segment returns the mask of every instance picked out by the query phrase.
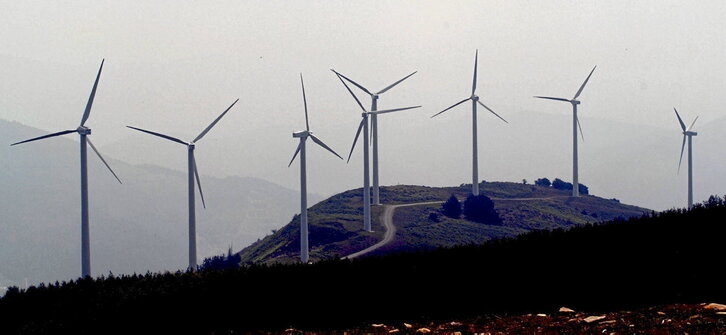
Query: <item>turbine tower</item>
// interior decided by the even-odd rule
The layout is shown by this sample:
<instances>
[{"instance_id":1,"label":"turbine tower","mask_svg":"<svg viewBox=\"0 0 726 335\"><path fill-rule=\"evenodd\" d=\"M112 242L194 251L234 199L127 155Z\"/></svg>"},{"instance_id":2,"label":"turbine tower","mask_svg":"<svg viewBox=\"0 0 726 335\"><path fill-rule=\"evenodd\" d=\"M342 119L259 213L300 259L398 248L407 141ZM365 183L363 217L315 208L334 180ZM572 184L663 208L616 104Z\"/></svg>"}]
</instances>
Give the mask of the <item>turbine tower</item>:
<instances>
[{"instance_id":1,"label":"turbine tower","mask_svg":"<svg viewBox=\"0 0 726 335\"><path fill-rule=\"evenodd\" d=\"M535 98L554 100L568 102L572 104L573 112L573 186L572 197L579 197L578 165L577 129L580 128L580 134L584 142L584 138L577 114L577 106L581 103L577 99L582 92L585 86L589 80L596 67L594 66L590 73L572 99L559 98L555 97L535 96Z\"/></svg>"},{"instance_id":2,"label":"turbine tower","mask_svg":"<svg viewBox=\"0 0 726 335\"><path fill-rule=\"evenodd\" d=\"M689 209L693 207L693 186L692 163L692 137L697 136L697 132L693 131L693 128L698 118L697 116L690 126L686 127L680 116L675 108L674 109L676 115L682 130L683 138L678 170L679 172L681 165L686 142L686 137L688 142L688 207Z\"/></svg>"},{"instance_id":3,"label":"turbine tower","mask_svg":"<svg viewBox=\"0 0 726 335\"><path fill-rule=\"evenodd\" d=\"M364 230L370 232L372 231L371 224L371 201L370 197L369 158L369 129L368 116L381 114L417 108L422 106L417 106L400 108L383 110L370 111L370 112L365 109L360 101L345 82L340 74L334 70L330 69L335 73L362 110L362 119L357 130L348 159L349 162L362 129L364 134L363 137L364 170L363 202Z\"/></svg>"},{"instance_id":4,"label":"turbine tower","mask_svg":"<svg viewBox=\"0 0 726 335\"><path fill-rule=\"evenodd\" d=\"M435 117L469 100L472 102L472 138L473 142L472 177L472 195L479 195L478 163L477 122L477 103L506 123L508 122L480 101L480 97L475 94L477 82L478 49L475 55L475 62L473 80L471 96L458 102L451 106L432 116L431 118Z\"/></svg>"},{"instance_id":5,"label":"turbine tower","mask_svg":"<svg viewBox=\"0 0 726 335\"><path fill-rule=\"evenodd\" d=\"M288 166L289 168L299 153L300 157L301 198L300 231L300 252L301 262L306 264L309 260L308 231L307 200L306 162L306 148L305 144L308 137L312 139L317 144L341 159L343 158L310 132L306 99L303 78L301 73L300 75L305 113L306 130L292 133L293 138L299 138L300 142Z\"/></svg>"},{"instance_id":6,"label":"turbine tower","mask_svg":"<svg viewBox=\"0 0 726 335\"><path fill-rule=\"evenodd\" d=\"M194 139L189 142L185 142L177 138L163 134L131 126L126 126L129 128L166 139L187 146L188 168L188 200L189 242L188 269L193 270L197 270L196 239L196 225L194 181L196 180L202 202L204 208L206 208L194 154L196 142L202 139L239 100L237 99L205 129Z\"/></svg>"},{"instance_id":7,"label":"turbine tower","mask_svg":"<svg viewBox=\"0 0 726 335\"><path fill-rule=\"evenodd\" d=\"M373 184L372 193L373 205L380 205L379 182L379 172L378 164L379 160L378 155L378 141L377 118L377 114L372 114L370 119L372 150L372 170ZM417 73L417 71L410 74L379 91L375 93L373 93L361 85L341 74L340 76L371 96L371 112L374 112L378 110L378 103L379 95L384 93L410 77Z\"/></svg>"},{"instance_id":8,"label":"turbine tower","mask_svg":"<svg viewBox=\"0 0 726 335\"><path fill-rule=\"evenodd\" d=\"M119 178L104 159L88 137L91 133L91 129L85 126L85 122L88 120L94 99L105 59L103 59L101 64L90 95L83 115L79 127L73 130L67 130L38 137L11 144L14 145L44 139L76 132L80 135L80 164L81 174L80 178L81 182L81 277L91 276L90 249L90 243L88 193L87 158L87 143L117 180L121 183Z\"/></svg>"}]
</instances>

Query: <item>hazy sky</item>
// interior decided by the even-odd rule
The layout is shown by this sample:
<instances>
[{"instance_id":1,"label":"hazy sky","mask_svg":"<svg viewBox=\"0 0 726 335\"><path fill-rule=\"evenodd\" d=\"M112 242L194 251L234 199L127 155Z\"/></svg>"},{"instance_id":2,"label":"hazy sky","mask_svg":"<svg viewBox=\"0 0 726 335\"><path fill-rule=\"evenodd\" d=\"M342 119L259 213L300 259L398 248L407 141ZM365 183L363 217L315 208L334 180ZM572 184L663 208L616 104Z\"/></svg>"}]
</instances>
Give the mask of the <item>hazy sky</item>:
<instances>
[{"instance_id":1,"label":"hazy sky","mask_svg":"<svg viewBox=\"0 0 726 335\"><path fill-rule=\"evenodd\" d=\"M358 109L329 69L334 68L376 91L417 69L419 73L381 98L379 108L421 104L425 108L392 116L396 127L431 122L427 117L469 95L475 48L479 50L479 96L505 118L533 111L567 116L570 106L531 98L534 94L571 98L593 65L599 66L581 97L581 119L586 132L594 117L673 130L676 144L681 140L672 108L677 106L687 121L699 114L701 125L726 115L726 67L721 64L726 57L726 3L719 1L370 1L151 1L137 2L95 1L0 1L0 117L47 130L76 128L100 61L107 59L89 126L93 127L95 143L105 145L134 135L122 126L130 124L191 138L238 97L241 101L207 138L242 135L243 145L265 146L264 139L243 136L267 129L290 129L278 135L283 138L304 126L298 72L305 74L312 129L341 154L347 153L359 115ZM269 148L286 162L296 145L291 138L288 146ZM468 108L447 112L445 118L469 120ZM350 136L332 139L324 131L342 126ZM410 148L432 153L438 148ZM443 134L418 134L430 138ZM569 125L563 125L563 132L570 133Z\"/></svg>"}]
</instances>

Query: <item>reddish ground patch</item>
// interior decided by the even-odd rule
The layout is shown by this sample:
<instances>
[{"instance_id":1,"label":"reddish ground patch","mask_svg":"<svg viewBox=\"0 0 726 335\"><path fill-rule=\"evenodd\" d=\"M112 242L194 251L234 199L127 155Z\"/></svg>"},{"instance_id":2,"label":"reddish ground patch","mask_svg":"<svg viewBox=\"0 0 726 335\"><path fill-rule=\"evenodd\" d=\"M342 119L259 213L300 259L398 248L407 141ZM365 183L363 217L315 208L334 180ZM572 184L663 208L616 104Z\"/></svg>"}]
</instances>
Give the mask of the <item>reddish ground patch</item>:
<instances>
[{"instance_id":1,"label":"reddish ground patch","mask_svg":"<svg viewBox=\"0 0 726 335\"><path fill-rule=\"evenodd\" d=\"M442 334L461 335L470 334L493 335L516 334L664 334L726 334L726 309L714 308L705 304L682 304L654 307L633 311L622 311L602 314L577 312L557 312L512 316L490 315L482 316L474 319L423 323L402 321L396 324L374 324L358 329L317 332L289 329L279 334L297 335L320 334L338 334L347 335L374 334L378 335L389 334L401 335Z\"/></svg>"}]
</instances>

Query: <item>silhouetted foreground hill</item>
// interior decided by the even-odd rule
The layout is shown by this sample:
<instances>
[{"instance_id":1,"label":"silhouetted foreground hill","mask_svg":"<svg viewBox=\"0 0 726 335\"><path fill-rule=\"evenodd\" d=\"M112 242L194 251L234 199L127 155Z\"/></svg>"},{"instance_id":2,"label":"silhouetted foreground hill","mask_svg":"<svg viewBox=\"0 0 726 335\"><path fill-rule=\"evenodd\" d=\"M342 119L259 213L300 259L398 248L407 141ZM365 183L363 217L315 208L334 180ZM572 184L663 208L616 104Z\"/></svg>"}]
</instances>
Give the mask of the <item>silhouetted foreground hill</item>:
<instances>
[{"instance_id":1,"label":"silhouetted foreground hill","mask_svg":"<svg viewBox=\"0 0 726 335\"><path fill-rule=\"evenodd\" d=\"M450 218L440 214L441 203L397 209L393 220L398 229L393 242L375 253L380 254L401 251L410 251L468 244L480 244L494 238L512 237L532 230L566 228L581 224L605 221L620 217L638 216L650 211L644 208L623 204L616 200L587 195L575 198L570 197L571 192L528 184L505 182L482 182L480 186L481 192L494 200L495 208L502 220L500 225L483 224L461 219ZM309 239L311 261L345 256L364 249L383 239L384 229L381 220L382 206L372 206L372 233L362 230L362 189L358 188L335 195L311 207L308 212L310 232ZM242 263L290 263L299 261L299 216L295 215L287 225L240 251ZM463 200L471 192L471 184L455 187L435 187L408 185L381 186L381 203L386 204L405 204L436 201L444 201L453 194ZM432 213L437 217L433 220L429 219Z\"/></svg>"},{"instance_id":2,"label":"silhouetted foreground hill","mask_svg":"<svg viewBox=\"0 0 726 335\"><path fill-rule=\"evenodd\" d=\"M721 198L714 199L689 211L677 210L598 225L577 226L568 230L536 231L511 239L496 240L484 244L410 253L400 253L351 261L339 260L322 261L311 265L256 265L220 272L154 274L88 279L31 288L23 292L12 288L0 302L0 333L226 333L264 329L281 330L291 326L304 329L343 329L373 322L392 322L472 317L489 313L523 313L555 310L561 306L594 312L682 302L726 301L721 274L723 238L726 232L726 206Z\"/></svg>"}]
</instances>

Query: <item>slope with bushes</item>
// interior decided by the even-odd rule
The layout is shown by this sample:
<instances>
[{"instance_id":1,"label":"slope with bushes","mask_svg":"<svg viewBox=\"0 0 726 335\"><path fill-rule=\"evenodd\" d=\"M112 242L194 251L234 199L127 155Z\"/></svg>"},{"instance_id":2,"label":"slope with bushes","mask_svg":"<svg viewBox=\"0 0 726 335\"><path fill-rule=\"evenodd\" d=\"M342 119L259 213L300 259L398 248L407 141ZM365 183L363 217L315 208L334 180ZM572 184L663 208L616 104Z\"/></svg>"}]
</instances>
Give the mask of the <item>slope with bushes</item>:
<instances>
[{"instance_id":1,"label":"slope with bushes","mask_svg":"<svg viewBox=\"0 0 726 335\"><path fill-rule=\"evenodd\" d=\"M0 301L0 333L194 333L203 334L285 329L291 326L304 329L344 329L377 322L387 323L473 317L490 313L527 313L556 310L561 305L580 311L630 310L655 305L726 300L721 278L722 240L726 233L726 206L721 198L714 199L689 211L677 210L602 224L577 226L567 230L538 230L509 239L502 239L483 244L408 253L398 253L355 260L328 260L309 265L297 264L255 265L223 271L182 272L85 279L22 289L12 288Z\"/></svg>"}]
</instances>

